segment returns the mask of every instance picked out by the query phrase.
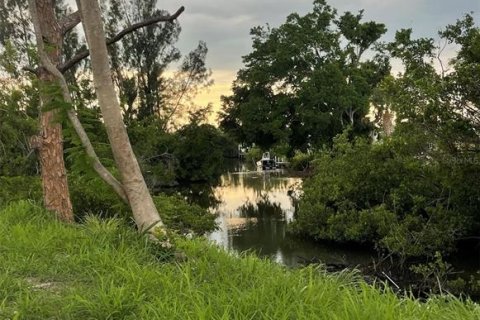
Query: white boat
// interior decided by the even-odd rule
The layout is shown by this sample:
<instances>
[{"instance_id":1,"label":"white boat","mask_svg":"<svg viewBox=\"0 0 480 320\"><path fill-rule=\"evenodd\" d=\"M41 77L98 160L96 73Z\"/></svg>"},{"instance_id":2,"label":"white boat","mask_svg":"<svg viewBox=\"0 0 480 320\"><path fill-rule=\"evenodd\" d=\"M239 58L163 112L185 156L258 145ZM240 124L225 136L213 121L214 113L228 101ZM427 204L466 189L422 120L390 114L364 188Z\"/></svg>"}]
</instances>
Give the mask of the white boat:
<instances>
[{"instance_id":1,"label":"white boat","mask_svg":"<svg viewBox=\"0 0 480 320\"><path fill-rule=\"evenodd\" d=\"M275 169L277 168L277 164L275 159L271 158L270 154L269 152L265 152L260 160L256 162L257 167L262 169L263 170L270 170Z\"/></svg>"}]
</instances>

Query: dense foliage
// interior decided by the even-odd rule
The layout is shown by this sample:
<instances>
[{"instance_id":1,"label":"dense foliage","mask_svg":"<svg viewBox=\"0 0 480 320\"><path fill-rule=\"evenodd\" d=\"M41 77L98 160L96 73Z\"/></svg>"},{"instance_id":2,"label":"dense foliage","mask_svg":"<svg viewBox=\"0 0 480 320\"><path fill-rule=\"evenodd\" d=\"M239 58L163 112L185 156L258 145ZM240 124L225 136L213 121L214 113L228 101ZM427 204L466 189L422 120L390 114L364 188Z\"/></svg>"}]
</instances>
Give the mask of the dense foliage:
<instances>
[{"instance_id":1,"label":"dense foliage","mask_svg":"<svg viewBox=\"0 0 480 320\"><path fill-rule=\"evenodd\" d=\"M431 38L414 39L412 29L399 30L390 44L379 42L387 30L384 24L363 20L363 11L339 13L323 0L315 0L312 11L304 15L291 14L280 27L254 27L251 31L254 50L243 58L245 65L238 73L230 96L224 97L219 129L205 123L211 107L195 105L194 98L199 90L211 84L211 72L206 66L207 45L202 41L190 52L182 56L176 46L181 30L178 21L151 25L126 36L110 48L113 74L130 139L150 189L157 192L180 183L215 182L222 172L225 158L236 153L232 139L251 147L246 156L247 161L257 161L267 149L273 155L288 155L292 169L309 171L313 175L306 179L292 231L315 239L371 244L382 252L400 257L402 262L414 257L428 258L427 268L417 267L418 272L428 274L429 264L442 263L442 255L452 253L461 239L477 239L480 232L480 54L480 30L470 14L439 32L440 46ZM41 188L33 136L39 133L37 119L41 109L38 97L42 90L58 91L58 87L41 86L22 67L35 68L38 64L25 0L1 2L0 15L0 208L24 198L41 204ZM70 192L77 219L104 229L109 226L87 216L129 218L129 209L92 170L91 161L62 111L57 120L64 126L65 159L69 174ZM72 105L54 99L42 108L75 109L102 163L118 177L102 118L97 106L86 62L81 62L65 74L72 94ZM153 198L168 228L181 232L202 234L215 229L215 216L180 197L161 194ZM111 37L132 23L167 12L157 9L157 0L102 1L107 32ZM71 32L64 40L63 61L81 50L83 44L78 34ZM218 200L197 185L188 189L206 207ZM457 55L449 61L442 60L442 53L447 46L454 48ZM31 210L36 212L41 210L24 202L5 210ZM393 76L389 64L394 60L401 63L403 69ZM56 1L57 11L65 13L71 9L61 1ZM0 298L0 308L8 301Z\"/></svg>"},{"instance_id":2,"label":"dense foliage","mask_svg":"<svg viewBox=\"0 0 480 320\"><path fill-rule=\"evenodd\" d=\"M72 201L76 218L80 222L90 215L96 215L103 218L110 218L115 217L126 221L130 221L130 211L128 206L115 194L111 188L98 178L87 178L76 175L70 175L69 180L70 194ZM217 226L215 221L216 216L200 206L194 204L190 204L178 196L168 196L160 194L153 197L155 205L161 214L164 222L171 230L181 233L186 233L203 234L215 230ZM27 199L40 204L42 200L41 183L39 177L34 177L20 176L18 177L0 177L0 207L5 207L10 204L17 201Z\"/></svg>"},{"instance_id":3,"label":"dense foliage","mask_svg":"<svg viewBox=\"0 0 480 320\"><path fill-rule=\"evenodd\" d=\"M467 16L439 33L444 41L456 45L459 49L458 55L450 61L452 71L436 70L431 57L438 55L433 39L411 39L411 30L402 30L397 33L394 41L385 46L391 56L403 61L404 71L396 77L385 77L372 96L372 102L379 115L389 110L396 115L396 125L394 134L373 144L366 139L352 138L351 131L347 131L336 139L332 150L324 150L314 162L316 170L312 178L306 180L295 227L296 232L322 239L375 243L378 248L405 258L413 256L433 257L436 251L448 253L455 249L458 240L475 237L480 231L478 208L480 207L480 137L478 133L479 79L471 75L480 65L480 29L476 27L471 16Z\"/></svg>"},{"instance_id":4,"label":"dense foliage","mask_svg":"<svg viewBox=\"0 0 480 320\"><path fill-rule=\"evenodd\" d=\"M256 27L251 30L254 51L242 58L246 67L239 71L233 86L233 95L223 98L224 108L221 118L221 126L240 141L255 144L266 150L276 144L287 143L290 147L290 153L298 149L305 151L309 148L320 147L325 144L330 145L333 137L348 126L352 127L356 134L366 134L371 129L365 118L369 111L369 98L373 89L390 71L389 59L376 47L377 40L387 31L385 25L371 21L363 22L363 11L355 15L349 12L340 15L323 0L315 0L313 11L303 16L295 13L288 16L285 23L278 28Z\"/></svg>"},{"instance_id":5,"label":"dense foliage","mask_svg":"<svg viewBox=\"0 0 480 320\"><path fill-rule=\"evenodd\" d=\"M32 153L29 138L38 132L38 124L34 118L37 113L37 109L34 105L38 103L38 93L37 88L33 85L23 85L19 87L15 87L7 81L3 82L0 78L0 176L12 176L25 174L29 175L38 173L36 155Z\"/></svg>"},{"instance_id":6,"label":"dense foliage","mask_svg":"<svg viewBox=\"0 0 480 320\"><path fill-rule=\"evenodd\" d=\"M173 133L162 131L161 122L153 120L145 121L132 121L128 129L132 144L148 182L152 188L178 184L179 182L216 181L222 172L225 157L235 154L236 149L234 143L218 129L211 125L193 122L183 126Z\"/></svg>"},{"instance_id":7,"label":"dense foliage","mask_svg":"<svg viewBox=\"0 0 480 320\"><path fill-rule=\"evenodd\" d=\"M324 152L314 161L315 171L314 176L306 180L303 187L304 193L301 199L293 230L320 239L325 239L345 242L349 241L376 244L378 248L404 258L412 256L434 256L436 251L451 252L457 240L463 237L476 235L480 230L480 217L477 210L480 205L480 189L473 187L480 178L480 161L469 164L454 161L437 156L432 158L428 151L426 137L414 132L409 128L409 138L395 136L380 143L372 145L364 139L358 139L354 142L348 142L345 134L336 139L333 150Z\"/></svg>"},{"instance_id":8,"label":"dense foliage","mask_svg":"<svg viewBox=\"0 0 480 320\"><path fill-rule=\"evenodd\" d=\"M183 56L175 46L179 38L181 29L178 21L152 25L125 36L120 42L110 46L114 78L118 89L130 138L148 184L151 189L176 185L178 181L214 180L218 178L224 154L231 154L232 144L219 130L205 124L210 107L196 105L193 99L200 90L211 83L210 72L206 65L207 45L201 41L196 48ZM35 146L30 144L30 139L39 132L37 119L40 108L38 96L40 90L58 90L58 88L41 88L33 75L21 70L23 66L35 69L37 61L27 2L23 0L15 2L8 1L0 7L0 16L5 17L0 24L0 143L0 176L33 176L39 174ZM75 109L102 163L116 175L116 170L103 122L102 116L98 108L87 62L80 62L65 74L72 96L73 106L57 101L41 108ZM118 0L104 1L104 17L107 31L111 37L131 24L158 15L165 15L169 12L156 9L157 0L133 1L127 6ZM64 129L64 145L67 170L75 177L82 176L86 181L95 176L84 148L63 112L60 112L57 121L61 122ZM64 62L82 49L82 42L73 30L65 39L63 46ZM55 1L58 13L68 13L71 9L62 1ZM178 63L177 70L171 76L172 63Z\"/></svg>"},{"instance_id":9,"label":"dense foliage","mask_svg":"<svg viewBox=\"0 0 480 320\"><path fill-rule=\"evenodd\" d=\"M9 204L9 203L21 200L30 199L34 201L39 201L42 199L42 195L41 182L39 177L16 176L17 177L0 176L0 207L3 207Z\"/></svg>"},{"instance_id":10,"label":"dense foliage","mask_svg":"<svg viewBox=\"0 0 480 320\"><path fill-rule=\"evenodd\" d=\"M203 125L191 124L184 127L175 133L176 145L173 152L175 156L179 161L177 169L177 175L180 179L190 181L211 181L219 178L224 168L224 158L235 152L234 143L217 129L210 125L205 124Z\"/></svg>"}]
</instances>

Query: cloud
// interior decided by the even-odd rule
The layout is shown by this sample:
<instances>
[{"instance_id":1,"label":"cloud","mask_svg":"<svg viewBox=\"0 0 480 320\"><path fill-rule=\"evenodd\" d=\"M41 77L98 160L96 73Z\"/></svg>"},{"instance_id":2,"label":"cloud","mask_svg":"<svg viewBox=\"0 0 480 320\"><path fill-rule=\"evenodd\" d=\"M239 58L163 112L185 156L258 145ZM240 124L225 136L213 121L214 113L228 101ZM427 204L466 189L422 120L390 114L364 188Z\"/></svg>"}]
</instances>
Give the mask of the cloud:
<instances>
[{"instance_id":1,"label":"cloud","mask_svg":"<svg viewBox=\"0 0 480 320\"><path fill-rule=\"evenodd\" d=\"M304 14L312 9L313 0L239 0L235 1L215 0L158 0L158 7L173 12L183 5L187 8L179 18L182 29L178 46L184 54L195 47L199 40L205 40L209 49L207 60L208 66L213 69L216 85L212 87L209 93L205 93L199 98L203 102L212 102L219 106L219 95L228 94L231 83L234 79L236 72L242 65L242 56L248 54L251 50L251 42L249 31L253 26L269 24L273 26L277 26L284 22L287 15L293 12ZM415 37L436 37L438 30L462 17L466 12L475 11L476 22L480 22L480 1L475 0L329 0L329 4L337 9L340 14L345 11L357 12L363 8L365 19L384 23L389 30L384 40L392 40L396 30L403 28L413 28Z\"/></svg>"}]
</instances>

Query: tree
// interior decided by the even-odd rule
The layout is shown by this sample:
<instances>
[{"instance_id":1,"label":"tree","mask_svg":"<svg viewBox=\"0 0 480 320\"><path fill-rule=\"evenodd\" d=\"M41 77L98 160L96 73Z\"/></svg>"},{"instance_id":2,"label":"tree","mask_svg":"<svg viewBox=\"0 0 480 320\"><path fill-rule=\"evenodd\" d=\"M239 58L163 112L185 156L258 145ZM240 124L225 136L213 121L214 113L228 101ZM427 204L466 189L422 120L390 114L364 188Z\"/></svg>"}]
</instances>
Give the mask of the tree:
<instances>
[{"instance_id":1,"label":"tree","mask_svg":"<svg viewBox=\"0 0 480 320\"><path fill-rule=\"evenodd\" d=\"M61 124L54 119L58 113L58 109L51 109L47 111L45 107L55 102L53 96L47 92L47 89L56 86L56 76L44 68L40 68L38 72L38 76L43 86L40 94L43 108L40 116L41 128L41 134L37 136L34 142L39 151L44 199L45 208L55 211L63 221L69 222L73 221L73 210L69 195L68 185L65 166L63 156L63 137ZM29 8L31 13L32 19L36 20L36 28L35 33L37 37L37 43L40 53L54 65L60 63L63 34L66 30L67 26L67 20L62 21L65 23L59 23L55 14L55 1L51 0L29 0ZM44 50L44 46L48 46L48 50Z\"/></svg>"},{"instance_id":2,"label":"tree","mask_svg":"<svg viewBox=\"0 0 480 320\"><path fill-rule=\"evenodd\" d=\"M364 139L349 140L346 133L336 138L333 149L321 152L314 161L316 172L305 182L295 225L296 231L318 239L375 243L377 248L381 248L404 259L411 256L434 258L438 251L447 254L453 250L459 240L475 238L480 229L478 209L480 205L480 189L478 183L480 176L480 137L478 129L479 87L478 78L473 76L478 73L480 60L480 29L475 24L471 16L467 16L440 32L441 40L457 45L458 53L449 63L453 70L435 69L434 59L440 59L445 43L438 47L432 38L413 39L411 29L399 30L391 43L386 44L385 48L391 57L398 59L403 63L403 71L395 76L387 76L375 90L371 100L378 111L393 111L396 117L396 126L393 134L373 144Z\"/></svg>"},{"instance_id":3,"label":"tree","mask_svg":"<svg viewBox=\"0 0 480 320\"><path fill-rule=\"evenodd\" d=\"M39 148L42 168L42 179L44 187L44 197L46 207L56 211L64 221L73 221L73 215L68 194L68 187L66 180L61 133L62 128L59 122L54 120L54 115L59 113L59 106L67 109L66 113L96 171L117 193L125 201L129 201L123 187L109 171L101 164L85 131L79 121L75 111L71 109L72 101L67 83L62 73L68 71L83 59L89 55L88 51L81 51L74 55L67 61L61 64L59 58L62 51L62 42L66 33L76 26L81 21L79 12L72 13L57 20L55 12L55 1L29 0L29 6L37 40L38 55L41 63L40 67L36 69L29 67L28 69L39 75L41 84L44 89L42 99L44 105L48 105L42 114L48 115L48 119L42 122L42 129L43 135L31 141ZM173 16L158 16L132 25L120 32L106 43L111 44L122 39L125 35L138 29L162 21L172 21L183 11L183 7ZM55 178L61 182L54 184ZM47 116L42 116L43 120Z\"/></svg>"},{"instance_id":4,"label":"tree","mask_svg":"<svg viewBox=\"0 0 480 320\"><path fill-rule=\"evenodd\" d=\"M200 41L196 48L185 56L182 61L182 55L175 45L178 40L181 30L180 25L175 21L167 23L147 26L136 32L127 35L120 41L109 47L115 83L119 90L121 105L123 109L125 122L129 125L133 120L148 121L153 119L162 123L163 130L176 129L185 118L189 111L199 107L192 104L191 98L202 88L211 84L210 77L211 73L205 64L207 49L205 42ZM127 27L132 21L147 20L153 17L167 14L164 10L156 10L157 0L128 1L108 0L105 5L104 13L107 37L111 37L121 29ZM167 70L171 67L171 63L179 63L179 69L172 75L168 75Z\"/></svg>"},{"instance_id":5,"label":"tree","mask_svg":"<svg viewBox=\"0 0 480 320\"><path fill-rule=\"evenodd\" d=\"M83 26L90 52L93 76L97 95L115 160L120 173L123 186L133 213L136 224L140 230L155 230L163 228L163 224L144 180L139 166L130 144L126 129L123 120L120 106L112 79L101 11L97 0L78 0L77 4L81 13Z\"/></svg>"},{"instance_id":6,"label":"tree","mask_svg":"<svg viewBox=\"0 0 480 320\"><path fill-rule=\"evenodd\" d=\"M209 124L200 124L193 121L191 123L182 127L174 133L175 140L173 154L178 160L177 174L178 180L189 181L215 181L221 176L224 165L224 160L225 155L232 154L232 148L234 145L220 130ZM237 149L233 147L233 155Z\"/></svg>"},{"instance_id":7,"label":"tree","mask_svg":"<svg viewBox=\"0 0 480 320\"><path fill-rule=\"evenodd\" d=\"M39 174L39 165L34 154L30 148L29 138L38 133L38 113L39 95L37 82L31 81L34 77L22 71L22 67L33 64L35 60L33 49L32 34L30 28L30 20L28 15L26 1L4 1L0 7L0 132L0 175L11 176Z\"/></svg>"},{"instance_id":8,"label":"tree","mask_svg":"<svg viewBox=\"0 0 480 320\"><path fill-rule=\"evenodd\" d=\"M256 27L251 30L253 41L253 52L242 58L246 67L239 71L233 87L233 96L224 97L224 108L221 118L221 124L224 129L234 134L240 141L253 142L267 149L277 143L288 142L293 149L306 149L332 143L332 138L348 127L352 127L354 134L367 133L369 128L365 119L369 109L369 98L372 91L390 69L388 60L383 53L375 48L376 42L387 31L384 25L373 21L363 22L363 11L355 15L348 11L339 17L336 11L322 0L316 0L313 11L303 16L295 13L288 16L286 22L277 28L263 27ZM365 52L369 52L369 58L366 58Z\"/></svg>"},{"instance_id":9,"label":"tree","mask_svg":"<svg viewBox=\"0 0 480 320\"><path fill-rule=\"evenodd\" d=\"M69 31L80 21L78 12L65 17L60 23L56 20L55 9L55 2L35 2L35 0L29 0L29 6L37 42L38 55L42 66L36 72L43 87L41 98L46 110L42 114L50 115L41 125L43 132L43 136L37 136L33 140L40 152L40 161L42 170L42 184L44 188L44 201L47 208L56 211L62 221L73 222L73 210L69 196L65 165L63 157L63 141L56 141L62 137L62 125L57 119L62 106L67 108L66 113L81 141L85 148L87 154L91 157L94 168L105 181L110 184L120 197L126 200L123 188L113 175L101 164L85 131L78 118L75 111L71 108L72 102L70 94L65 78L55 65L60 63L60 56L62 51L63 37ZM49 12L51 20L45 22L42 10ZM53 46L48 36L44 36L46 31L55 42ZM49 148L44 148L47 141ZM46 133L50 127L54 128ZM39 12L38 8L43 8ZM57 181L59 185L54 184Z\"/></svg>"},{"instance_id":10,"label":"tree","mask_svg":"<svg viewBox=\"0 0 480 320\"><path fill-rule=\"evenodd\" d=\"M28 109L23 103L36 103L38 94L34 88L27 84L14 88L8 83L0 81L0 176L9 176L34 175L38 174L38 164L34 156L29 147L29 137L36 134L38 130L37 122ZM28 95L31 100L28 100Z\"/></svg>"},{"instance_id":11,"label":"tree","mask_svg":"<svg viewBox=\"0 0 480 320\"><path fill-rule=\"evenodd\" d=\"M451 93L449 97L455 109L477 132L480 128L480 80L478 75L480 74L480 28L475 23L472 16L467 14L464 18L457 21L456 24L447 26L444 30L440 32L440 36L450 43L457 45L460 49L457 56L451 63L453 70L445 76L445 80L449 83L448 88Z\"/></svg>"},{"instance_id":12,"label":"tree","mask_svg":"<svg viewBox=\"0 0 480 320\"><path fill-rule=\"evenodd\" d=\"M119 42L113 45L110 49L114 77L120 93L120 99L126 121L129 122L134 118L141 120L158 114L163 103L165 82L163 74L169 64L180 59L180 51L173 45L177 41L181 29L177 22L148 26L137 32L126 36ZM106 3L109 10L105 10L107 32L109 37L134 21L145 20L158 15L164 15L165 11L156 9L157 0L133 1L123 2L111 0Z\"/></svg>"}]
</instances>

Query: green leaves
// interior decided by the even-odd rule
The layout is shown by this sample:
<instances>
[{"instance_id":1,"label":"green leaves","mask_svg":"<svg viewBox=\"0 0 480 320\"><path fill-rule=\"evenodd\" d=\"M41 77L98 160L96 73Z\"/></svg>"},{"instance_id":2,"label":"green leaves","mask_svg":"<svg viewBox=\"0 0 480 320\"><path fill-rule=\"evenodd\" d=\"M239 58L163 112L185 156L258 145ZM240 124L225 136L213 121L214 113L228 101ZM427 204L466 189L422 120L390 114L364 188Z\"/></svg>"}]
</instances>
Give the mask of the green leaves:
<instances>
[{"instance_id":1,"label":"green leaves","mask_svg":"<svg viewBox=\"0 0 480 320\"><path fill-rule=\"evenodd\" d=\"M461 237L477 234L479 229L477 211L472 209L480 205L480 189L476 187L480 170L480 162L471 161L467 162L459 158L444 158L449 154L438 146L437 137L428 134L411 123L399 126L392 137L373 145L361 138L349 143L348 131L336 138L333 149L322 152L314 159L315 174L304 182L302 195L293 229L297 233L320 239L374 243L379 247L404 259L414 256L423 256L432 257L436 251L447 253L454 249L456 241Z\"/></svg>"},{"instance_id":2,"label":"green leaves","mask_svg":"<svg viewBox=\"0 0 480 320\"><path fill-rule=\"evenodd\" d=\"M19 53L16 49L13 43L9 40L7 40L3 46L3 50L0 54L0 67L4 69L6 72L11 74L17 77L19 72L18 68L19 58Z\"/></svg>"},{"instance_id":3,"label":"green leaves","mask_svg":"<svg viewBox=\"0 0 480 320\"><path fill-rule=\"evenodd\" d=\"M18 88L4 87L0 84L0 176L4 175L9 176L37 174L37 161L34 153L30 148L29 139L38 133L38 124L34 117L38 108L37 102L38 93L36 88L29 85L20 85Z\"/></svg>"},{"instance_id":4,"label":"green leaves","mask_svg":"<svg viewBox=\"0 0 480 320\"><path fill-rule=\"evenodd\" d=\"M340 16L324 1L315 1L313 11L303 16L295 13L288 16L285 23L278 28L256 27L252 29L253 51L244 57L245 68L239 71L233 87L234 95L224 98L224 111L221 126L241 141L249 143L253 142L266 149L278 143L289 142L293 149L305 149L331 143L333 137L347 126L352 126L357 134L368 133L368 125L365 125L364 118L368 112L370 92L389 71L388 60L380 58L380 51L372 60L361 59L366 50L377 51L373 44L386 32L385 25L373 22L362 22L363 12L356 15L348 12Z\"/></svg>"}]
</instances>

